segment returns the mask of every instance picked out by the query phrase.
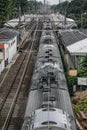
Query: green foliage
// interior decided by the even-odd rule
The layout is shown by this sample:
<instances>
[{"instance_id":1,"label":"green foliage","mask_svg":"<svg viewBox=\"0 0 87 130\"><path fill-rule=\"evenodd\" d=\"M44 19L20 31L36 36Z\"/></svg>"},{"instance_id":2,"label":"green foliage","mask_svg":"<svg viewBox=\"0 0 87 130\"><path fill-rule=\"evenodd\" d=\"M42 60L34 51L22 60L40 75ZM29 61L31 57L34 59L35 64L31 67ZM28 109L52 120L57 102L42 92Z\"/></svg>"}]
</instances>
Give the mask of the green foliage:
<instances>
[{"instance_id":1,"label":"green foliage","mask_svg":"<svg viewBox=\"0 0 87 130\"><path fill-rule=\"evenodd\" d=\"M85 56L84 56L80 64L80 69L78 71L78 77L87 77L87 55Z\"/></svg>"},{"instance_id":2,"label":"green foliage","mask_svg":"<svg viewBox=\"0 0 87 130\"><path fill-rule=\"evenodd\" d=\"M1 0L0 1L0 24L1 26L6 19L6 17L5 16L7 15L7 11L8 3L7 5L8 1L8 0L7 1Z\"/></svg>"},{"instance_id":3,"label":"green foliage","mask_svg":"<svg viewBox=\"0 0 87 130\"><path fill-rule=\"evenodd\" d=\"M67 79L68 89L71 97L72 95L73 97L73 85L75 84L76 86L77 82L77 77L75 76L69 76L68 72L66 75Z\"/></svg>"},{"instance_id":4,"label":"green foliage","mask_svg":"<svg viewBox=\"0 0 87 130\"><path fill-rule=\"evenodd\" d=\"M21 13L23 14L28 11L28 0L13 0L14 7L16 7L18 13L19 9L19 4L21 8Z\"/></svg>"},{"instance_id":5,"label":"green foliage","mask_svg":"<svg viewBox=\"0 0 87 130\"><path fill-rule=\"evenodd\" d=\"M29 13L34 13L42 6L42 2L39 2L30 0L29 2L28 0L28 7Z\"/></svg>"},{"instance_id":6,"label":"green foliage","mask_svg":"<svg viewBox=\"0 0 87 130\"><path fill-rule=\"evenodd\" d=\"M81 24L83 28L87 28L87 13L86 15L87 11L87 0L72 0L70 3L66 2L64 2L58 5L54 6L52 6L52 9L55 11L57 11L63 14L64 14L64 13L66 9L67 15L67 17L69 17L77 21L75 22L78 24L78 28L82 27L81 26Z\"/></svg>"},{"instance_id":7,"label":"green foliage","mask_svg":"<svg viewBox=\"0 0 87 130\"><path fill-rule=\"evenodd\" d=\"M8 20L12 18L20 16L19 15L19 4L21 8L21 13L22 15L27 12L29 13L29 9L31 14L33 11L33 13L37 11L35 10L41 7L40 6L43 4L41 2L37 2L34 0L29 1L27 0L0 0L0 26L1 28L3 24Z\"/></svg>"},{"instance_id":8,"label":"green foliage","mask_svg":"<svg viewBox=\"0 0 87 130\"><path fill-rule=\"evenodd\" d=\"M82 111L87 111L87 97L84 98L79 101L79 102L74 105L74 108L77 112Z\"/></svg>"},{"instance_id":9,"label":"green foliage","mask_svg":"<svg viewBox=\"0 0 87 130\"><path fill-rule=\"evenodd\" d=\"M2 61L2 59L0 59L0 64Z\"/></svg>"},{"instance_id":10,"label":"green foliage","mask_svg":"<svg viewBox=\"0 0 87 130\"><path fill-rule=\"evenodd\" d=\"M0 26L1 26L8 20L17 16L18 16L19 10L19 3L21 7L22 14L27 11L28 7L26 6L28 5L27 2L29 1L25 0L5 0L7 1L4 0L0 0Z\"/></svg>"},{"instance_id":11,"label":"green foliage","mask_svg":"<svg viewBox=\"0 0 87 130\"><path fill-rule=\"evenodd\" d=\"M57 11L63 14L64 14L65 10L66 10L69 3L70 2L66 1L57 5L53 5L51 8L55 11Z\"/></svg>"}]
</instances>

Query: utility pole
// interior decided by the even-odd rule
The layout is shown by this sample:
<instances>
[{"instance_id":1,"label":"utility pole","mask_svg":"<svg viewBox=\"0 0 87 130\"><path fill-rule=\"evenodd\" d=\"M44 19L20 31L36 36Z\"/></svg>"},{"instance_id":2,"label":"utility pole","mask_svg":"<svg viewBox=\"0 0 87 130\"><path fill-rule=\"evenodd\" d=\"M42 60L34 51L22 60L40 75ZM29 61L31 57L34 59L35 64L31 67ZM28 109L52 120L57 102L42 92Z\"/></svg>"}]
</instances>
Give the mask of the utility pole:
<instances>
[{"instance_id":1,"label":"utility pole","mask_svg":"<svg viewBox=\"0 0 87 130\"><path fill-rule=\"evenodd\" d=\"M66 18L67 10L65 8L65 18L64 23L66 26Z\"/></svg>"},{"instance_id":2,"label":"utility pole","mask_svg":"<svg viewBox=\"0 0 87 130\"><path fill-rule=\"evenodd\" d=\"M37 12L37 1L35 0L35 12Z\"/></svg>"},{"instance_id":3,"label":"utility pole","mask_svg":"<svg viewBox=\"0 0 87 130\"><path fill-rule=\"evenodd\" d=\"M44 14L46 11L46 0L44 0Z\"/></svg>"},{"instance_id":4,"label":"utility pole","mask_svg":"<svg viewBox=\"0 0 87 130\"><path fill-rule=\"evenodd\" d=\"M61 0L59 0L59 5L61 2Z\"/></svg>"},{"instance_id":5,"label":"utility pole","mask_svg":"<svg viewBox=\"0 0 87 130\"><path fill-rule=\"evenodd\" d=\"M20 27L21 19L21 7L19 3L19 25Z\"/></svg>"}]
</instances>

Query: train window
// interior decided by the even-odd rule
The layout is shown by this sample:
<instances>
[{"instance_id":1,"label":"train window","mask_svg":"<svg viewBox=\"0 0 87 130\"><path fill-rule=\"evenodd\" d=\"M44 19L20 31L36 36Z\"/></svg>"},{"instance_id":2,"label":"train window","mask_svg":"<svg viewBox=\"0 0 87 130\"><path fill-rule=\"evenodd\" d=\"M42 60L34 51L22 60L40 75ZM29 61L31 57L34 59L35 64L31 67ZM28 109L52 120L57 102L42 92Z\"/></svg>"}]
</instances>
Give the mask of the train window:
<instances>
[{"instance_id":1,"label":"train window","mask_svg":"<svg viewBox=\"0 0 87 130\"><path fill-rule=\"evenodd\" d=\"M50 35L50 32L46 32L46 35Z\"/></svg>"},{"instance_id":2,"label":"train window","mask_svg":"<svg viewBox=\"0 0 87 130\"><path fill-rule=\"evenodd\" d=\"M50 52L53 50L49 49Z\"/></svg>"},{"instance_id":3,"label":"train window","mask_svg":"<svg viewBox=\"0 0 87 130\"><path fill-rule=\"evenodd\" d=\"M49 58L49 56L45 56L45 58Z\"/></svg>"},{"instance_id":4,"label":"train window","mask_svg":"<svg viewBox=\"0 0 87 130\"><path fill-rule=\"evenodd\" d=\"M65 123L65 128L67 128L67 125Z\"/></svg>"},{"instance_id":5,"label":"train window","mask_svg":"<svg viewBox=\"0 0 87 130\"><path fill-rule=\"evenodd\" d=\"M2 48L1 50L0 48L0 52L3 52Z\"/></svg>"},{"instance_id":6,"label":"train window","mask_svg":"<svg viewBox=\"0 0 87 130\"><path fill-rule=\"evenodd\" d=\"M50 101L55 101L56 99L56 98L52 96L50 97L49 98Z\"/></svg>"},{"instance_id":7,"label":"train window","mask_svg":"<svg viewBox=\"0 0 87 130\"><path fill-rule=\"evenodd\" d=\"M47 53L49 53L49 51L44 52Z\"/></svg>"},{"instance_id":8,"label":"train window","mask_svg":"<svg viewBox=\"0 0 87 130\"><path fill-rule=\"evenodd\" d=\"M52 59L48 59L48 62L52 62L53 60Z\"/></svg>"},{"instance_id":9,"label":"train window","mask_svg":"<svg viewBox=\"0 0 87 130\"><path fill-rule=\"evenodd\" d=\"M43 124L41 125L49 125L47 124L52 125L57 125L57 123L53 121L46 121L41 123Z\"/></svg>"},{"instance_id":10,"label":"train window","mask_svg":"<svg viewBox=\"0 0 87 130\"><path fill-rule=\"evenodd\" d=\"M50 92L50 88L45 88L44 87L43 92Z\"/></svg>"},{"instance_id":11,"label":"train window","mask_svg":"<svg viewBox=\"0 0 87 130\"><path fill-rule=\"evenodd\" d=\"M49 111L57 111L53 108L49 108ZM48 111L48 109L46 108L41 111Z\"/></svg>"},{"instance_id":12,"label":"train window","mask_svg":"<svg viewBox=\"0 0 87 130\"><path fill-rule=\"evenodd\" d=\"M46 103L42 104L42 106L40 107L44 108L49 106L48 105L50 106L49 107L53 107L53 105L51 104L47 104L48 103L44 104Z\"/></svg>"},{"instance_id":13,"label":"train window","mask_svg":"<svg viewBox=\"0 0 87 130\"><path fill-rule=\"evenodd\" d=\"M49 53L51 54L47 54L50 56L52 56L52 53Z\"/></svg>"}]
</instances>

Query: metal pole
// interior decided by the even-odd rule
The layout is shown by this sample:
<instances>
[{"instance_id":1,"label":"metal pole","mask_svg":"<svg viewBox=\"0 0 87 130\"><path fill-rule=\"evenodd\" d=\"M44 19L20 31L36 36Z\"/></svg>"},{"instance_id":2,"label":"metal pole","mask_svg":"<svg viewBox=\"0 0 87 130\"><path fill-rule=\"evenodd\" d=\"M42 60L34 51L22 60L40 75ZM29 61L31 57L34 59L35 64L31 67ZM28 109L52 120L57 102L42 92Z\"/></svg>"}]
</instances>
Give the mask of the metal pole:
<instances>
[{"instance_id":1,"label":"metal pole","mask_svg":"<svg viewBox=\"0 0 87 130\"><path fill-rule=\"evenodd\" d=\"M61 2L61 0L59 0L59 5Z\"/></svg>"},{"instance_id":2,"label":"metal pole","mask_svg":"<svg viewBox=\"0 0 87 130\"><path fill-rule=\"evenodd\" d=\"M44 0L44 14L46 10L45 11L46 7L46 1Z\"/></svg>"},{"instance_id":3,"label":"metal pole","mask_svg":"<svg viewBox=\"0 0 87 130\"><path fill-rule=\"evenodd\" d=\"M35 0L35 13L37 10L37 1Z\"/></svg>"},{"instance_id":4,"label":"metal pole","mask_svg":"<svg viewBox=\"0 0 87 130\"><path fill-rule=\"evenodd\" d=\"M81 28L83 28L83 12L81 15Z\"/></svg>"},{"instance_id":5,"label":"metal pole","mask_svg":"<svg viewBox=\"0 0 87 130\"><path fill-rule=\"evenodd\" d=\"M21 7L19 3L19 26L21 22Z\"/></svg>"}]
</instances>

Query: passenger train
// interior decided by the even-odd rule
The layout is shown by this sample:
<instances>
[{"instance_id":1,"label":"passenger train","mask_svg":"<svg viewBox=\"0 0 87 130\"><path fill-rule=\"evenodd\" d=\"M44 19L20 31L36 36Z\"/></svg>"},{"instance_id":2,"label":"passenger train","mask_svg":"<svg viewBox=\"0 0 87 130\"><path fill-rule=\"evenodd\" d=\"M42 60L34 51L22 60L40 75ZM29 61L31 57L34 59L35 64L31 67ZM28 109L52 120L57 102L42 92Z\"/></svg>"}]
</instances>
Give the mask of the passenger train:
<instances>
[{"instance_id":1,"label":"passenger train","mask_svg":"<svg viewBox=\"0 0 87 130\"><path fill-rule=\"evenodd\" d=\"M76 23L73 19L65 17L64 15L58 14L51 14L51 16L50 16L52 20L53 20L55 25L57 29L76 29L77 28L77 24Z\"/></svg>"},{"instance_id":2,"label":"passenger train","mask_svg":"<svg viewBox=\"0 0 87 130\"><path fill-rule=\"evenodd\" d=\"M54 32L53 34L51 22L46 21L43 24L43 29L40 41L39 51L37 56L37 60L35 66L34 72L33 74L31 86L28 99L27 105L25 113L24 120L22 127L22 130L76 130L76 126L74 114L73 112L71 103L68 91L62 63L60 53L57 42L56 43Z\"/></svg>"}]
</instances>

